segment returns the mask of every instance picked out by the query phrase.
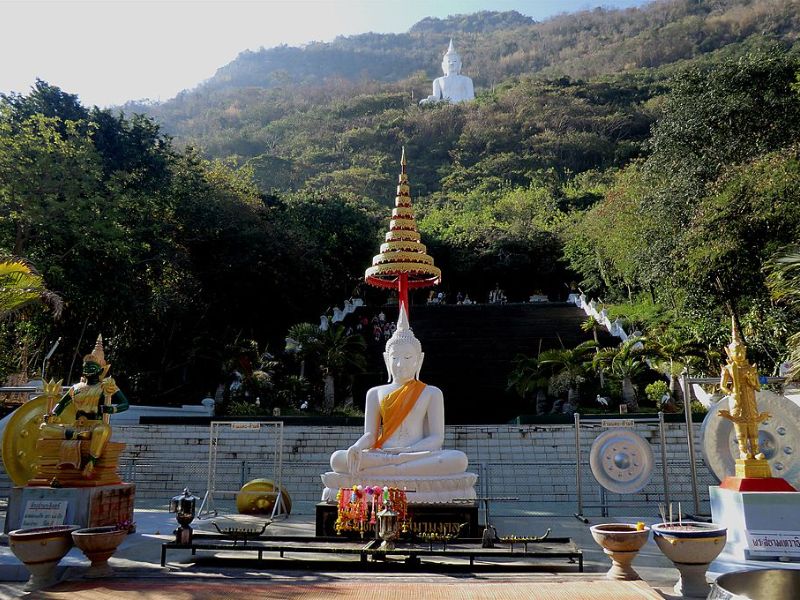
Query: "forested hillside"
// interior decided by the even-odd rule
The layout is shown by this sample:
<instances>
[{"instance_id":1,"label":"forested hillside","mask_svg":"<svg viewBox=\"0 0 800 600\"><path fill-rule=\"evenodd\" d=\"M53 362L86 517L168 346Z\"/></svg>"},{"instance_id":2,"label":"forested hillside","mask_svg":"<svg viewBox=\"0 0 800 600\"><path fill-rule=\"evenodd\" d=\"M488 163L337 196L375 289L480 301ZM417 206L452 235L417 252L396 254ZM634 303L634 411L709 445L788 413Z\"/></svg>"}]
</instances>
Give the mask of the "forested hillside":
<instances>
[{"instance_id":1,"label":"forested hillside","mask_svg":"<svg viewBox=\"0 0 800 600\"><path fill-rule=\"evenodd\" d=\"M52 364L68 375L75 347L102 328L135 401L177 401L212 389L236 348L281 350L286 330L350 296L378 246L393 198L401 145L406 147L412 190L423 240L444 274L443 290L482 299L499 282L513 301L539 291L559 299L575 284L652 338L681 340L711 351L708 363L694 367L714 373L732 311L741 319L753 356L769 374L787 357L790 335L800 329L797 309L774 300L766 283L778 256L800 240L800 89L800 18L794 2L778 0L677 1L623 11L594 10L535 23L517 13L487 13L421 21L404 35L367 34L299 48L283 47L244 53L207 82L161 105L129 104L122 113L81 107L75 96L41 81L30 94L4 97L0 103L0 248L37 266L48 288L65 299L62 321L38 310L5 324L2 371L10 372L23 353L35 365L49 341L60 335L66 340ZM452 35L478 93L474 103L420 107ZM288 383L280 392L284 406L293 398ZM313 392L322 395L322 369ZM270 382L263 395L279 395Z\"/></svg>"}]
</instances>

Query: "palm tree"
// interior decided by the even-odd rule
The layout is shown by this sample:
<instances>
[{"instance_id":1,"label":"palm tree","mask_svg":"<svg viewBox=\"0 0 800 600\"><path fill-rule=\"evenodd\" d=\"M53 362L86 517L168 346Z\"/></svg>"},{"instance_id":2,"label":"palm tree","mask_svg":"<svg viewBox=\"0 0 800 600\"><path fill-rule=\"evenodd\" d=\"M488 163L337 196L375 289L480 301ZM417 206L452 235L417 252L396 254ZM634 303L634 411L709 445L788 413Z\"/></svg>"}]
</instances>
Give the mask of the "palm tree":
<instances>
[{"instance_id":1,"label":"palm tree","mask_svg":"<svg viewBox=\"0 0 800 600\"><path fill-rule=\"evenodd\" d=\"M674 330L668 330L652 340L654 353L657 361L663 363L660 367L668 372L670 380L669 386L671 398L682 402L683 394L679 381L679 376L688 362L692 359L703 357L703 347L697 338L687 335L682 335Z\"/></svg>"},{"instance_id":2,"label":"palm tree","mask_svg":"<svg viewBox=\"0 0 800 600\"><path fill-rule=\"evenodd\" d=\"M531 392L536 392L535 410L536 414L544 414L547 408L547 397L546 392L549 376L548 370L539 363L539 358L520 355L514 360L514 367L509 376L507 388L515 390L520 397L524 399Z\"/></svg>"},{"instance_id":3,"label":"palm tree","mask_svg":"<svg viewBox=\"0 0 800 600\"><path fill-rule=\"evenodd\" d=\"M574 412L577 408L579 399L578 392L578 386L584 379L591 362L588 357L598 345L593 341L586 341L571 349L553 349L542 352L539 357L538 362L540 366L551 366L554 371L554 376L562 380L568 391L567 396L567 403L563 408L563 412Z\"/></svg>"},{"instance_id":4,"label":"palm tree","mask_svg":"<svg viewBox=\"0 0 800 600\"><path fill-rule=\"evenodd\" d=\"M622 389L622 399L628 407L628 412L637 412L639 407L633 380L650 368L646 360L651 355L644 345L646 338L634 336L621 343L617 348L606 348L597 353L593 361L594 367L603 369L621 381Z\"/></svg>"},{"instance_id":5,"label":"palm tree","mask_svg":"<svg viewBox=\"0 0 800 600\"><path fill-rule=\"evenodd\" d=\"M336 325L321 333L316 341L315 346L324 381L324 391L325 407L327 411L331 411L335 405L334 383L335 377L347 377L352 380L353 375L363 371L366 365L365 354L366 344L362 336L357 334L348 334L342 325Z\"/></svg>"},{"instance_id":6,"label":"palm tree","mask_svg":"<svg viewBox=\"0 0 800 600\"><path fill-rule=\"evenodd\" d=\"M601 325L599 321L595 317L590 315L580 325L582 331L592 333L594 341L597 345L595 349L597 354L600 350L599 345L598 330ZM605 384L604 379L604 374L602 369L598 369L598 373L600 381L600 387L603 388Z\"/></svg>"},{"instance_id":7,"label":"palm tree","mask_svg":"<svg viewBox=\"0 0 800 600\"><path fill-rule=\"evenodd\" d=\"M785 249L773 257L765 267L768 274L766 281L773 298L795 308L800 307L800 246L792 246ZM791 365L787 376L792 379L800 378L800 332L796 332L788 338L789 361Z\"/></svg>"},{"instance_id":8,"label":"palm tree","mask_svg":"<svg viewBox=\"0 0 800 600\"><path fill-rule=\"evenodd\" d=\"M42 277L28 262L19 257L0 257L0 319L5 318L35 303L40 303L50 307L56 317L60 316L63 306L63 301L59 296L46 288Z\"/></svg>"},{"instance_id":9,"label":"palm tree","mask_svg":"<svg viewBox=\"0 0 800 600\"><path fill-rule=\"evenodd\" d=\"M322 332L318 325L310 323L304 322L295 324L289 328L285 341L285 353L296 355L300 361L300 372L299 376L301 379L305 377L305 361L313 350Z\"/></svg>"},{"instance_id":10,"label":"palm tree","mask_svg":"<svg viewBox=\"0 0 800 600\"><path fill-rule=\"evenodd\" d=\"M599 321L596 320L594 316L588 316L580 325L581 330L585 332L592 332L594 341L599 345L598 333L598 329L600 325Z\"/></svg>"}]
</instances>

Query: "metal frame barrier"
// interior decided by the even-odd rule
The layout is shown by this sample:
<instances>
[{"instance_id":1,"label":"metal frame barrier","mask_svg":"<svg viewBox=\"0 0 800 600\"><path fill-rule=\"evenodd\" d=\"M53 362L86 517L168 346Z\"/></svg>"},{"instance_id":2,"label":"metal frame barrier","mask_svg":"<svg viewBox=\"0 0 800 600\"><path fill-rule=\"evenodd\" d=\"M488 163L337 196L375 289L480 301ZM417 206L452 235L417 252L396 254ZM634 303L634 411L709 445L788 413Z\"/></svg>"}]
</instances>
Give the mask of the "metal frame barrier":
<instances>
[{"instance_id":1,"label":"metal frame barrier","mask_svg":"<svg viewBox=\"0 0 800 600\"><path fill-rule=\"evenodd\" d=\"M280 514L287 515L280 490L282 490L283 444L283 421L211 421L209 431L209 450L207 488L198 513L198 518L204 518L212 514L216 516L218 512L215 507L215 496L220 495L236 496L240 490L217 489L218 474L217 470L219 449L221 440L221 429L226 427L239 433L254 432L256 436L263 435L264 430L272 433L272 441L274 449L272 453L272 471L270 475L275 487L273 492L259 492L266 495L275 495L276 499L272 509L271 519ZM245 460L242 465L242 473L244 473Z\"/></svg>"}]
</instances>

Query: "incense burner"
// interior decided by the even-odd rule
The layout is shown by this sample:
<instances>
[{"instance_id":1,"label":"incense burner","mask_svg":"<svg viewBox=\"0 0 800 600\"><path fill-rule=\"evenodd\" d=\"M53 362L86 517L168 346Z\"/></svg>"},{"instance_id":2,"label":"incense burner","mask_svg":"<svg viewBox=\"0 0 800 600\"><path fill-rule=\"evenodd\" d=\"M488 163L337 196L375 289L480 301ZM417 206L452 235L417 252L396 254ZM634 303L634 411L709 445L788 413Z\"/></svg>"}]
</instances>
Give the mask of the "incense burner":
<instances>
[{"instance_id":1,"label":"incense burner","mask_svg":"<svg viewBox=\"0 0 800 600\"><path fill-rule=\"evenodd\" d=\"M655 541L661 551L673 562L681 574L673 590L679 595L687 597L706 598L709 592L710 586L706 581L705 574L709 564L720 554L726 543L726 528L716 524L685 521L681 523L661 523L652 527Z\"/></svg>"}]
</instances>

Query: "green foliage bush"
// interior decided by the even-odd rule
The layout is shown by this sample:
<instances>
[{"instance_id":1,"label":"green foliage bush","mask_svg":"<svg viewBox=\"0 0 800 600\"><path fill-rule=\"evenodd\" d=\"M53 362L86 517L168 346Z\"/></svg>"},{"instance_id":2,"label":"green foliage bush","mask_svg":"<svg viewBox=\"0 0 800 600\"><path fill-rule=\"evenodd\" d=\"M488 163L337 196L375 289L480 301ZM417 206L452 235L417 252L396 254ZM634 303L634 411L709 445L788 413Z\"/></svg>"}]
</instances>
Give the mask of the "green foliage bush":
<instances>
[{"instance_id":1,"label":"green foliage bush","mask_svg":"<svg viewBox=\"0 0 800 600\"><path fill-rule=\"evenodd\" d=\"M265 414L265 411L259 406L247 401L235 401L228 404L225 413L226 416L259 416Z\"/></svg>"},{"instance_id":2,"label":"green foliage bush","mask_svg":"<svg viewBox=\"0 0 800 600\"><path fill-rule=\"evenodd\" d=\"M645 388L645 393L649 401L651 401L655 406L660 407L663 403L662 399L665 394L669 396L669 386L664 380L659 380L649 384Z\"/></svg>"}]
</instances>

